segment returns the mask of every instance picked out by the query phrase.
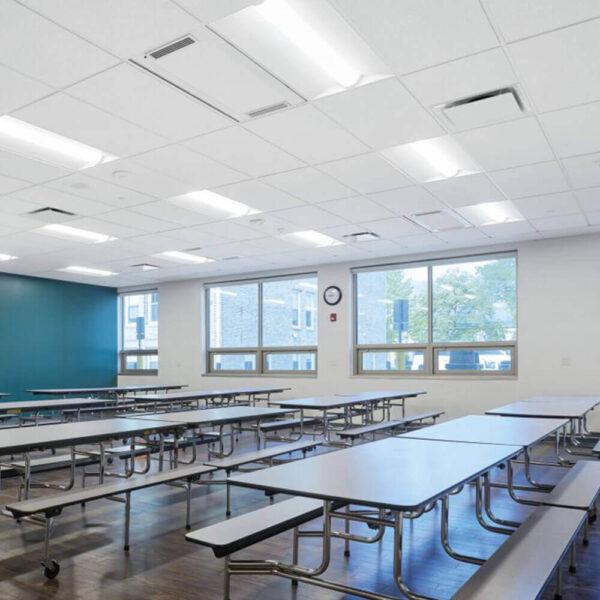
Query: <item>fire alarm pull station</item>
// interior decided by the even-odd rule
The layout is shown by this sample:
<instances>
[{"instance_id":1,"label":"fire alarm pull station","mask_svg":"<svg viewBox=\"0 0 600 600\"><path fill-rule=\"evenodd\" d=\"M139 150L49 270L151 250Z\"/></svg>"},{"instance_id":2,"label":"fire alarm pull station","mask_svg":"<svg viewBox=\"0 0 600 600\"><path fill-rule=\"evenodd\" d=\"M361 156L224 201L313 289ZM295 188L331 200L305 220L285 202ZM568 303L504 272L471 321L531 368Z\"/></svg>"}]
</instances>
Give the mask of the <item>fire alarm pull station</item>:
<instances>
[{"instance_id":1,"label":"fire alarm pull station","mask_svg":"<svg viewBox=\"0 0 600 600\"><path fill-rule=\"evenodd\" d=\"M332 322L336 322L337 320L337 313L331 313L330 316L330 321Z\"/></svg>"}]
</instances>

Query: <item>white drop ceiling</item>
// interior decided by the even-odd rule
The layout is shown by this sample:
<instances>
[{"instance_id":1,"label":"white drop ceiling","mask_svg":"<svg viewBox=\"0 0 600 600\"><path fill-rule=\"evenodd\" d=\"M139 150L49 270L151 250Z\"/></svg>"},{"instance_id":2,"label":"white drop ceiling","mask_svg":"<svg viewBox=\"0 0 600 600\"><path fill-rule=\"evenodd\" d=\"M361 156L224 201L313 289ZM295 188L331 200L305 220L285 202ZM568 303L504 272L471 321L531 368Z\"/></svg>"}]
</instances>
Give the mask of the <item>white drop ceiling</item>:
<instances>
[{"instance_id":1,"label":"white drop ceiling","mask_svg":"<svg viewBox=\"0 0 600 600\"><path fill-rule=\"evenodd\" d=\"M342 48L352 37L374 76L346 90L324 93L323 72L311 74L306 63L288 75L284 55L268 58L261 41L232 28L238 12L261 3L257 0L107 0L92 4L75 0L4 0L0 5L0 116L8 115L120 157L114 161L76 172L0 149L0 253L19 257L0 264L0 271L114 286L140 285L182 278L241 274L261 270L374 258L600 232L600 2L552 0L403 0L306 0L305 5L339 30ZM384 151L394 147L448 135L478 166L478 173L418 182ZM174 197L206 188L261 212L236 218L211 217L172 201ZM493 101L449 120L441 106L506 87L517 90L525 111ZM99 245L57 238L38 232L49 220L119 238ZM286 235L301 230L316 230L344 243L321 248L302 248ZM147 58L148 53L189 35L197 44L158 60ZM214 261L187 266L156 255L168 251L189 251ZM73 264L118 273L103 279L57 271ZM285 100L290 107L250 119L248 111ZM30 212L48 206L73 213L54 218ZM379 238L352 244L346 236L365 230ZM172 79L192 95L145 71L140 64ZM139 264L154 264L160 269L143 271ZM493 216L506 213L506 222L493 222Z\"/></svg>"}]
</instances>

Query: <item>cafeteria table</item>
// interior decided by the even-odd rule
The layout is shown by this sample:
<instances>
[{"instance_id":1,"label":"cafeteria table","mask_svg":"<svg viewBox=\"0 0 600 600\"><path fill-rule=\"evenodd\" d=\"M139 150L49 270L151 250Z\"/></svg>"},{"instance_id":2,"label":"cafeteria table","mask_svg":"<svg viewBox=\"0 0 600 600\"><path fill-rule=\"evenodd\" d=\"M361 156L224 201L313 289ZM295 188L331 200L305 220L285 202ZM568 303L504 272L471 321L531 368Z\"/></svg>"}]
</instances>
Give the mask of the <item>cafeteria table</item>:
<instances>
[{"instance_id":1,"label":"cafeteria table","mask_svg":"<svg viewBox=\"0 0 600 600\"><path fill-rule=\"evenodd\" d=\"M381 538L386 527L394 531L393 556L393 578L401 592L411 598L428 598L411 590L404 579L402 572L402 545L404 521L417 518L441 503L441 542L445 551L455 559L474 564L483 564L483 558L462 554L451 547L448 536L449 496L495 467L513 459L523 450L519 445L478 444L476 452L472 443L437 441L395 437L373 442L230 478L231 485L260 490L270 494L279 493L321 499L324 505L324 524L322 530L297 533L322 538L322 558L320 566L311 568L284 563L278 560L228 560L229 574L249 573L279 576L343 593L368 598L382 598L373 592L322 578L330 563L332 539L337 538L355 542L376 541ZM374 539L352 535L347 527L344 532L332 530L332 519L363 522L378 526ZM374 508L377 517L366 517L363 511L351 511L351 505Z\"/></svg>"},{"instance_id":2,"label":"cafeteria table","mask_svg":"<svg viewBox=\"0 0 600 600\"><path fill-rule=\"evenodd\" d=\"M350 392L335 395L344 396L351 396L363 398L365 401L376 400L381 400L385 401L387 412L387 420L391 420L391 408L394 406L401 406L402 417L406 417L405 410L405 400L408 398L415 398L421 395L426 395L426 391L387 390L380 390L378 391L367 391L354 393ZM399 399L399 403L392 402Z\"/></svg>"},{"instance_id":3,"label":"cafeteria table","mask_svg":"<svg viewBox=\"0 0 600 600\"><path fill-rule=\"evenodd\" d=\"M83 394L89 396L97 396L101 394L105 394L111 396L120 396L142 392L153 392L175 390L181 389L188 386L184 385L160 385L133 385L119 386L97 387L61 388L29 389L31 390L25 390L34 395L60 396L64 397Z\"/></svg>"}]
</instances>

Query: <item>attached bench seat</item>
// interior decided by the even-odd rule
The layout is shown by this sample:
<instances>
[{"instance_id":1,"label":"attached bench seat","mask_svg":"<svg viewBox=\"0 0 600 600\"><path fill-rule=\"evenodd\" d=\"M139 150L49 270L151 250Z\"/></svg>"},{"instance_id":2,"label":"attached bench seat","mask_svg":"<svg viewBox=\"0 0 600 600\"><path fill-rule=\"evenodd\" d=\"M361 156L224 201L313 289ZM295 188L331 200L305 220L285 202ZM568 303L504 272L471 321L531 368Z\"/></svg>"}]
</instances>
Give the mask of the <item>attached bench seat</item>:
<instances>
[{"instance_id":1,"label":"attached bench seat","mask_svg":"<svg viewBox=\"0 0 600 600\"><path fill-rule=\"evenodd\" d=\"M435 423L438 417L444 414L444 411L433 411L405 417L399 419L379 422L338 432L338 436L343 439L349 439L353 441L357 438L370 434L375 438L376 433L382 431L392 431L401 427L406 427L413 424L418 423L431 419Z\"/></svg>"},{"instance_id":2,"label":"attached bench seat","mask_svg":"<svg viewBox=\"0 0 600 600\"><path fill-rule=\"evenodd\" d=\"M600 493L600 463L589 461L581 460L576 463L558 483L550 493L537 493L528 494L526 499L531 501L538 502L543 505L585 510L590 512L594 510L596 501Z\"/></svg>"},{"instance_id":3,"label":"attached bench seat","mask_svg":"<svg viewBox=\"0 0 600 600\"><path fill-rule=\"evenodd\" d=\"M270 462L275 457L301 451L305 457L307 451L315 449L322 442L316 441L302 441L275 446L252 452L247 452L222 459L204 461L206 465L226 471L227 477L234 471L244 465L266 461ZM223 482L226 486L226 516L231 516L231 492L228 479ZM217 480L213 483L219 483Z\"/></svg>"},{"instance_id":4,"label":"attached bench seat","mask_svg":"<svg viewBox=\"0 0 600 600\"><path fill-rule=\"evenodd\" d=\"M594 446L591 451L594 456L600 457L600 439Z\"/></svg>"},{"instance_id":5,"label":"attached bench seat","mask_svg":"<svg viewBox=\"0 0 600 600\"><path fill-rule=\"evenodd\" d=\"M262 423L257 427L262 433L281 430L299 428L301 424L306 425L311 425L320 422L321 419L314 417L307 417L302 420L300 419L289 419Z\"/></svg>"},{"instance_id":6,"label":"attached bench seat","mask_svg":"<svg viewBox=\"0 0 600 600\"><path fill-rule=\"evenodd\" d=\"M453 597L454 600L498 600L502 599L537 600L555 572L560 572L560 563L572 545L586 518L585 512L564 508L542 506L536 509L529 517L502 545L492 556L466 583ZM560 585L556 593L560 597ZM556 582L560 582L559 575Z\"/></svg>"},{"instance_id":7,"label":"attached bench seat","mask_svg":"<svg viewBox=\"0 0 600 600\"><path fill-rule=\"evenodd\" d=\"M125 512L124 545L125 552L129 550L129 532L130 526L131 492L163 484L175 485L176 481L184 481L187 493L186 502L186 528L190 530L191 492L192 482L196 481L204 474L213 472L215 468L202 464L191 465L149 475L121 480L117 483L103 484L91 487L68 491L64 493L16 502L6 506L6 510L16 519L45 517L45 545L46 554L42 562L44 573L48 578L55 578L59 571L59 565L57 561L51 559L48 552L50 534L54 518L60 514L64 508L101 499L124 500L114 497L125 493Z\"/></svg>"},{"instance_id":8,"label":"attached bench seat","mask_svg":"<svg viewBox=\"0 0 600 600\"><path fill-rule=\"evenodd\" d=\"M56 469L71 466L71 454L62 454L60 455L56 455L30 459L30 466L32 471L40 471L54 468ZM27 466L24 460L18 460L14 461L6 461L2 463L7 466L23 472ZM88 456L83 454L76 454L75 457L76 464L80 464L86 462L92 462Z\"/></svg>"},{"instance_id":9,"label":"attached bench seat","mask_svg":"<svg viewBox=\"0 0 600 600\"><path fill-rule=\"evenodd\" d=\"M297 497L274 504L186 534L186 540L211 548L218 559L224 557L319 517L323 514L323 502L315 499Z\"/></svg>"}]
</instances>

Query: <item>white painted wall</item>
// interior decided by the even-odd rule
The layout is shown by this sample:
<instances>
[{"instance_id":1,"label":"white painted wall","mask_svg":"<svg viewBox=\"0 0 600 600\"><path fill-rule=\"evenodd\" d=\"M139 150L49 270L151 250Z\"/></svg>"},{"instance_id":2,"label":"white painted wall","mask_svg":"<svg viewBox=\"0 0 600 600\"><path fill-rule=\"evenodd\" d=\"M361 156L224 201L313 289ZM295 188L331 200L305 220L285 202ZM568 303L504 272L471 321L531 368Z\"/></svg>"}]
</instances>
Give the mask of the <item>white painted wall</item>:
<instances>
[{"instance_id":1,"label":"white painted wall","mask_svg":"<svg viewBox=\"0 0 600 600\"><path fill-rule=\"evenodd\" d=\"M351 285L350 268L358 264L336 264L317 267L320 291L332 284L343 289L344 297L340 305L332 309L319 301L319 353L318 376L313 378L296 377L274 378L204 376L204 297L202 280L189 280L159 284L159 374L156 378L127 376L119 378L121 383L148 383L150 378L166 383L186 383L193 389L277 383L291 387L290 397L372 389L425 389L428 393L426 397L409 401L408 410L414 412L430 408L442 408L451 416L481 412L486 409L536 394L600 394L600 235L591 235L530 242L509 246L518 250L518 378L498 379L463 377L428 378L420 377L357 377L352 375L351 358ZM478 247L467 251L454 251L443 256L483 252L489 250ZM329 312L337 312L337 322L329 322ZM239 278L254 276L246 273Z\"/></svg>"}]
</instances>

